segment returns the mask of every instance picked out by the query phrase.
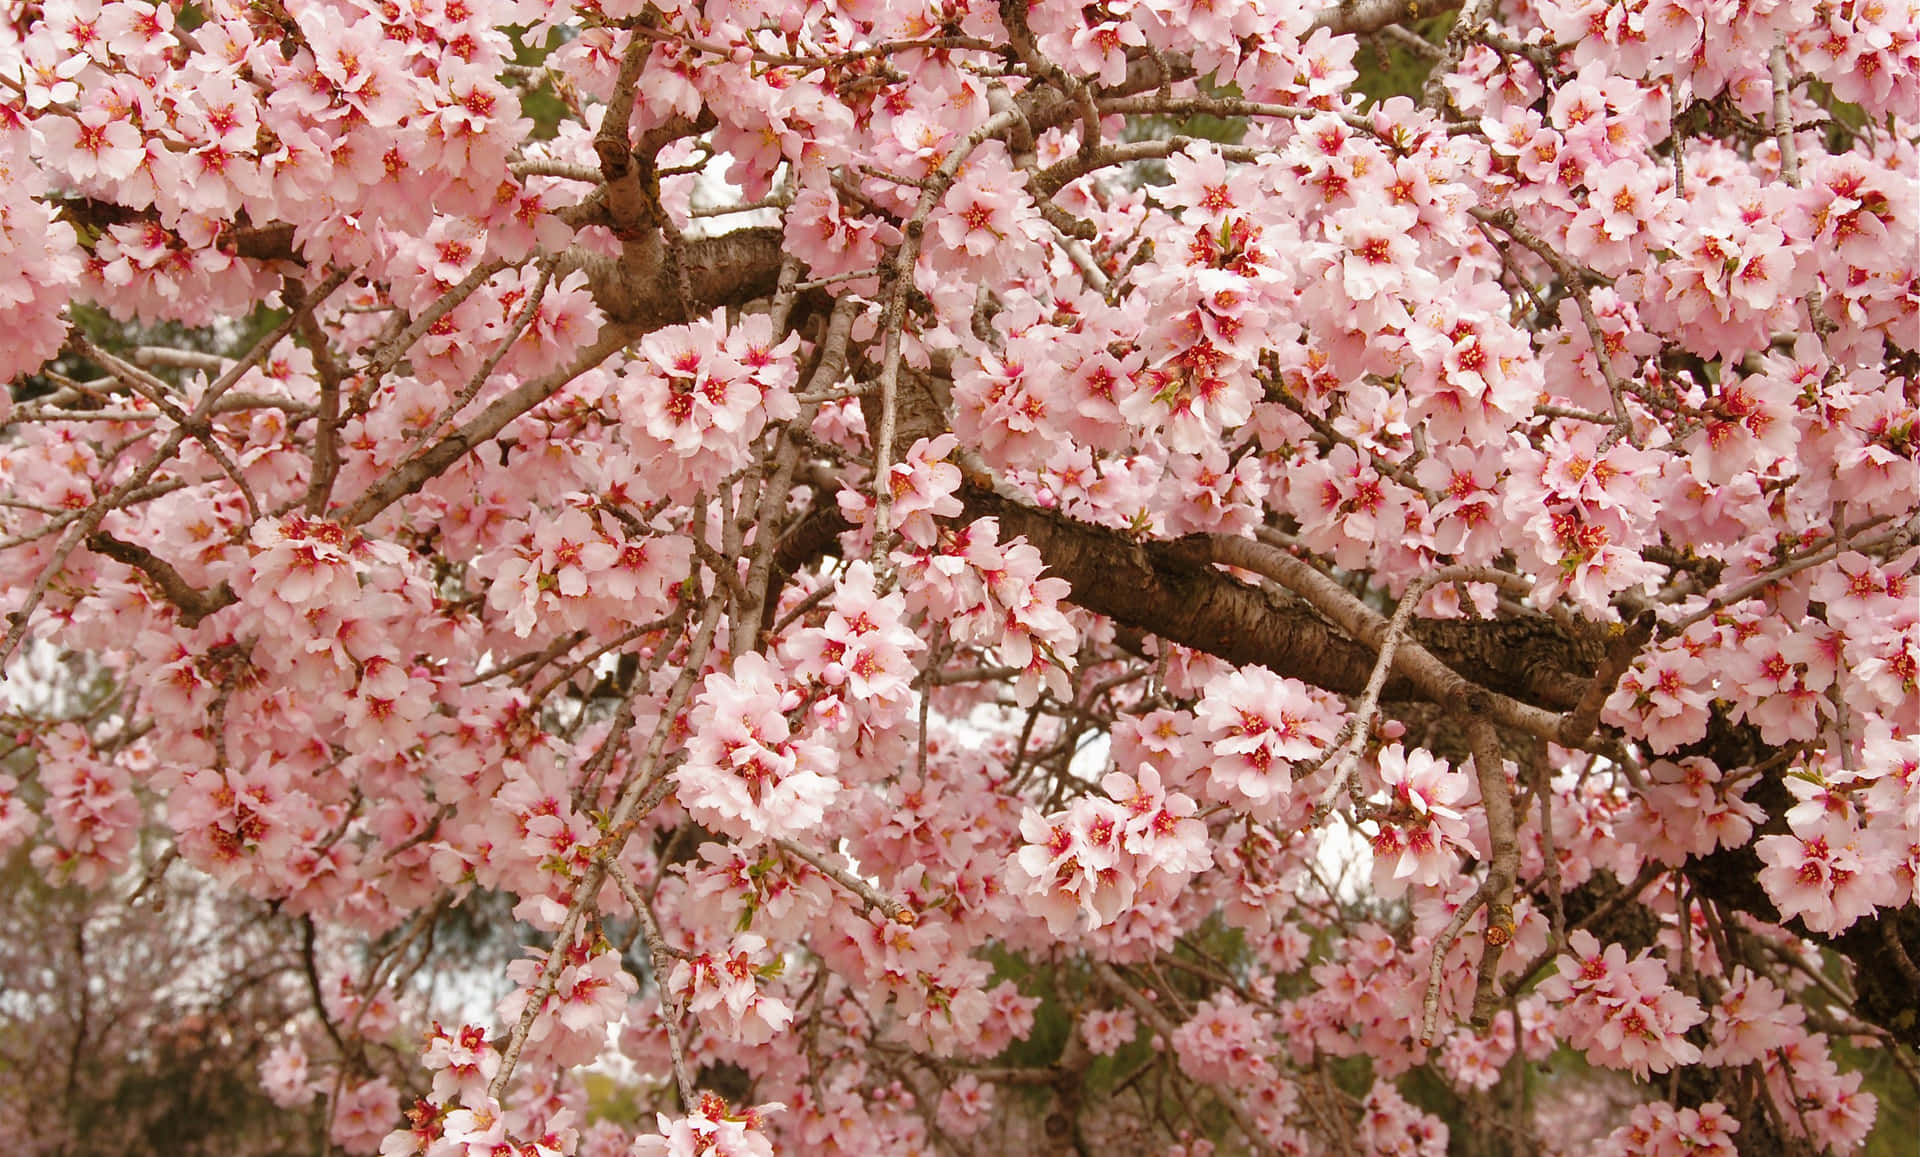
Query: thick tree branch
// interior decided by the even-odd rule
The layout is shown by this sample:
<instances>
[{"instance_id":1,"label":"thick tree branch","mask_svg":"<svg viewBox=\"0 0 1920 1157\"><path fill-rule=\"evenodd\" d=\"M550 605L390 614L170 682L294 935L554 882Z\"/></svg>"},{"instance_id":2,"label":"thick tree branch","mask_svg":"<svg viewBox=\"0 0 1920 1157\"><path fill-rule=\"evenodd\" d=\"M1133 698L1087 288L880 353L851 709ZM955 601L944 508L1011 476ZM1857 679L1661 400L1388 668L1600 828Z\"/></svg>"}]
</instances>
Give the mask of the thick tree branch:
<instances>
[{"instance_id":1,"label":"thick tree branch","mask_svg":"<svg viewBox=\"0 0 1920 1157\"><path fill-rule=\"evenodd\" d=\"M1195 544L1141 539L1012 500L972 481L961 488L962 522L989 516L998 519L1003 537L1024 536L1046 560L1049 573L1070 583L1069 601L1120 624L1241 665L1258 664L1340 694L1364 693L1382 637L1354 638L1298 600L1241 581L1215 567ZM1429 660L1510 701L1509 714L1545 726L1544 712L1572 711L1582 702L1594 670L1602 664L1602 648L1592 641L1571 638L1558 623L1544 618L1489 621L1415 619L1405 642L1421 648ZM781 573L792 573L834 549L834 538L849 527L835 506L823 505L784 535L776 556ZM1403 670L1384 681L1381 699L1405 701L1425 694Z\"/></svg>"},{"instance_id":2,"label":"thick tree branch","mask_svg":"<svg viewBox=\"0 0 1920 1157\"><path fill-rule=\"evenodd\" d=\"M1389 622L1325 575L1289 553L1251 539L1218 535L1189 537L1176 545L1210 561L1250 569L1286 586L1339 626L1348 635L1377 651L1383 647L1389 632ZM1482 690L1415 640L1406 640L1396 656L1396 663L1405 671L1424 696L1437 703L1457 710L1469 707L1469 697ZM1486 704L1475 709L1501 724L1548 738L1558 734L1560 721L1552 712L1492 692L1488 692Z\"/></svg>"},{"instance_id":3,"label":"thick tree branch","mask_svg":"<svg viewBox=\"0 0 1920 1157\"><path fill-rule=\"evenodd\" d=\"M630 242L618 258L574 252L562 259L556 277L576 268L585 271L597 303L610 321L644 331L690 320L682 304L677 280L658 235ZM740 230L685 242L681 260L694 312L745 303L774 294L783 251L783 233L775 226Z\"/></svg>"},{"instance_id":4,"label":"thick tree branch","mask_svg":"<svg viewBox=\"0 0 1920 1157\"><path fill-rule=\"evenodd\" d=\"M232 588L224 582L212 593L202 591L189 584L172 565L138 544L123 541L106 532L95 532L86 537L85 544L92 552L125 564L144 573L179 611L182 624L192 628L207 616L236 601Z\"/></svg>"}]
</instances>

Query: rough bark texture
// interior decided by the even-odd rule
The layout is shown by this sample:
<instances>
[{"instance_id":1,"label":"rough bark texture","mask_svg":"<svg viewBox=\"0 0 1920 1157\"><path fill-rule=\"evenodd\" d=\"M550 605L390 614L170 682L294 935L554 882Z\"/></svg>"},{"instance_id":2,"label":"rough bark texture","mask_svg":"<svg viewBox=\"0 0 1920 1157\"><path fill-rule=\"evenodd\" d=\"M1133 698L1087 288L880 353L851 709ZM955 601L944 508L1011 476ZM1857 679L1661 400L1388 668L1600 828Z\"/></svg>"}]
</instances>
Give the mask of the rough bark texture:
<instances>
[{"instance_id":1,"label":"rough bark texture","mask_svg":"<svg viewBox=\"0 0 1920 1157\"><path fill-rule=\"evenodd\" d=\"M967 484L961 489L963 523L985 516L998 519L1003 539L1023 535L1047 561L1047 573L1070 583L1069 602L1131 628L1243 665L1255 664L1339 694L1360 694L1376 659L1373 650L1349 638L1297 599L1240 581L1214 566L1198 562L1173 542L1139 539L1010 500L982 486ZM1479 685L1545 709L1566 710L1578 703L1600 658L1599 645L1571 640L1554 622L1540 621L1417 621L1411 631L1438 657ZM776 555L777 574L787 577L833 549L835 536L850 528L835 506L823 503L786 533ZM1382 699L1408 699L1417 696L1411 681L1396 675L1387 681Z\"/></svg>"},{"instance_id":2,"label":"rough bark texture","mask_svg":"<svg viewBox=\"0 0 1920 1157\"><path fill-rule=\"evenodd\" d=\"M1025 535L1047 561L1050 573L1072 584L1071 602L1125 624L1239 664L1257 664L1341 694L1359 694L1376 659L1372 649L1346 637L1298 600L1239 581L1217 568L1196 561L1176 543L1142 540L1008 500L971 484L962 491L967 517L996 516L1004 536ZM1602 656L1598 644L1570 639L1556 623L1543 618L1535 620L1471 621L1416 620L1410 633L1449 666L1477 684L1538 707L1565 711L1577 704ZM1382 698L1405 699L1415 694L1407 679L1394 675L1387 682Z\"/></svg>"},{"instance_id":3,"label":"rough bark texture","mask_svg":"<svg viewBox=\"0 0 1920 1157\"><path fill-rule=\"evenodd\" d=\"M738 230L710 238L691 240L684 245L683 260L692 300L685 304L695 316L723 305L740 305L773 295L781 258L782 232L772 226ZM611 322L647 329L689 321L663 242L657 235L630 241L619 257L580 256L577 267L586 271L594 297Z\"/></svg>"}]
</instances>

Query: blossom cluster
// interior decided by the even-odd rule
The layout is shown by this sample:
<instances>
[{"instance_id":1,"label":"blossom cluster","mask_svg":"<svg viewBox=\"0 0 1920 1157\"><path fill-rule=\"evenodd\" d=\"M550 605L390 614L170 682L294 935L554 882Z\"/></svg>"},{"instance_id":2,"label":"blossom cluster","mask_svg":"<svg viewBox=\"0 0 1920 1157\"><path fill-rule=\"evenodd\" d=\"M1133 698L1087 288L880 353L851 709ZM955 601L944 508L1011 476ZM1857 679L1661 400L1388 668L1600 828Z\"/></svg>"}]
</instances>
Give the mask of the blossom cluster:
<instances>
[{"instance_id":1,"label":"blossom cluster","mask_svg":"<svg viewBox=\"0 0 1920 1157\"><path fill-rule=\"evenodd\" d=\"M1540 995L1558 1004L1561 1031L1597 1063L1631 1070L1643 1076L1649 1071L1662 1072L1700 1059L1700 1049L1686 1038L1687 1031L1707 1018L1698 1000L1673 988L1661 963L1644 952L1630 962L1618 943L1601 947L1592 934L1580 929L1569 936L1570 953L1556 958L1557 974L1541 982Z\"/></svg>"}]
</instances>

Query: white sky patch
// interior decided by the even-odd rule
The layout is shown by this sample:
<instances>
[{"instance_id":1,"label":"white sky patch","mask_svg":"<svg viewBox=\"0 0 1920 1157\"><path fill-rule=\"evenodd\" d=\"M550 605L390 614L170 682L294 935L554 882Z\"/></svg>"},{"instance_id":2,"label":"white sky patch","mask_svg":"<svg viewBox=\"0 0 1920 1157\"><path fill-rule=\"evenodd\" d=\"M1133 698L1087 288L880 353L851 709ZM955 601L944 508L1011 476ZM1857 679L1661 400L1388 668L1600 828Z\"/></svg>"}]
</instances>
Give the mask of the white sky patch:
<instances>
[{"instance_id":1,"label":"white sky patch","mask_svg":"<svg viewBox=\"0 0 1920 1157\"><path fill-rule=\"evenodd\" d=\"M695 213L707 214L746 202L741 189L726 180L725 175L735 161L729 153L719 152L710 157L701 171L695 175L688 203ZM776 207L765 207L744 211L694 217L682 233L688 240L709 237L747 228L777 225L781 223L781 210ZM786 180L788 168L783 164L773 177L772 186L778 191Z\"/></svg>"}]
</instances>

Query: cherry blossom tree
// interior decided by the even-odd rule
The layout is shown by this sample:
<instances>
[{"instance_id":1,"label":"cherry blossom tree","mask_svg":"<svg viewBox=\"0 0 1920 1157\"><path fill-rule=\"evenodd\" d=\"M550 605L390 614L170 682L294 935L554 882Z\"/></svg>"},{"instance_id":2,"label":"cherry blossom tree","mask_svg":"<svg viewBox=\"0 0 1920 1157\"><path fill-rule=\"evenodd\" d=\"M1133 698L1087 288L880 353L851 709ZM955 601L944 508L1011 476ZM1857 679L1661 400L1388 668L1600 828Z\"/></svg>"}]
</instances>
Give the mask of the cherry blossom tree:
<instances>
[{"instance_id":1,"label":"cherry blossom tree","mask_svg":"<svg viewBox=\"0 0 1920 1157\"><path fill-rule=\"evenodd\" d=\"M89 710L12 709L0 843L53 885L137 906L154 880L185 872L310 929L311 997L260 1065L266 1095L319 1115L328 1149L393 1156L994 1152L1399 1153L1852 1153L1878 1110L1850 1056L1889 1059L1912 1089L1920 1022L1920 9L1910 0L1252 0L663 2L518 0L53 0L8 5L0 33L0 471L5 670L17 690L48 654L91 663L112 688ZM441 926L478 910L523 944L495 1007L426 999L413 981ZM1628 1093L1528 1103L1541 1064L1573 1052ZM637 1075L640 1127L589 1114L580 1074L594 1064ZM1406 94L1364 93L1356 71L1374 53L1419 69Z\"/></svg>"}]
</instances>

